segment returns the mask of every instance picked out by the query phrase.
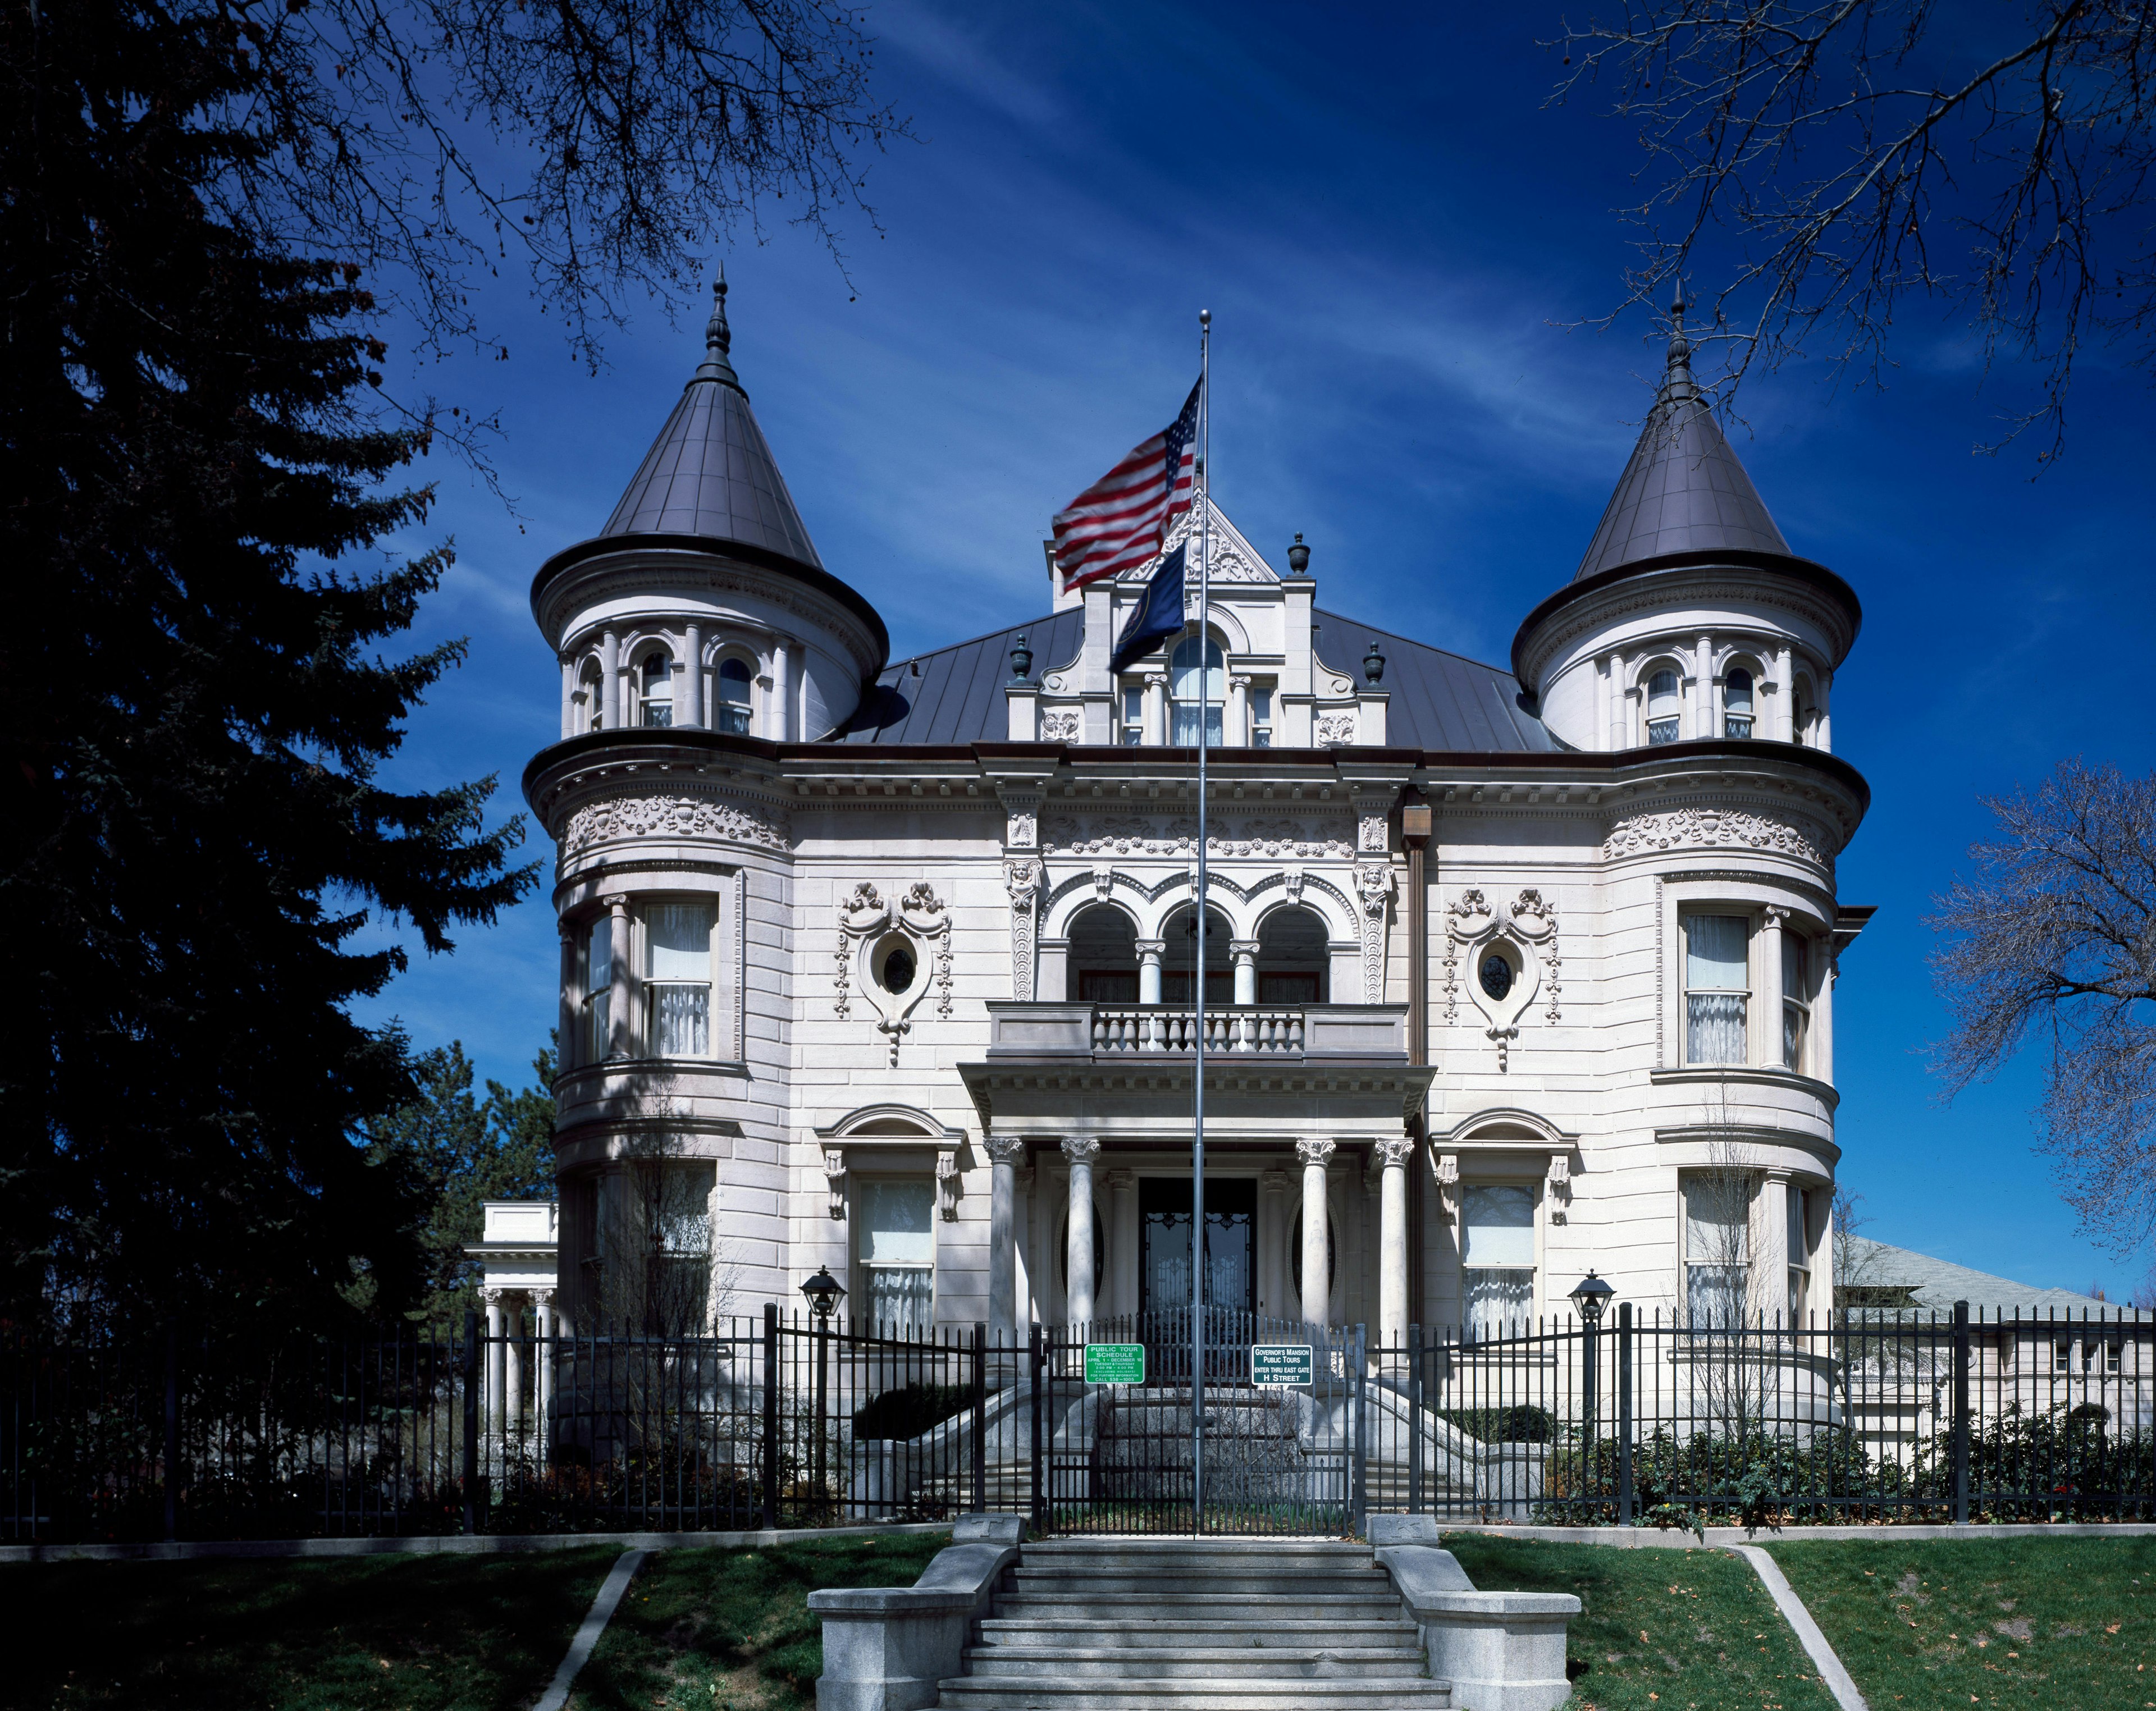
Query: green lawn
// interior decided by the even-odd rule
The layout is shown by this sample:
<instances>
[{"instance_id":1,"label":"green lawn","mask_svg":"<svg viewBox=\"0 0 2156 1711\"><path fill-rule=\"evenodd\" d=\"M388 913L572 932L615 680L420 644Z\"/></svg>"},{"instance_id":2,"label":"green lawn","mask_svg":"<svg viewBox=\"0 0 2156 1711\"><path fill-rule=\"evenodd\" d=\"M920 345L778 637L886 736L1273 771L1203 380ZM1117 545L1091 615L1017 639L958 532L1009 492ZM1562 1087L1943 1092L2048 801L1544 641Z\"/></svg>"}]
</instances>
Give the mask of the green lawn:
<instances>
[{"instance_id":1,"label":"green lawn","mask_svg":"<svg viewBox=\"0 0 2156 1711\"><path fill-rule=\"evenodd\" d=\"M1978 1704L2090 1711L2156 1706L2156 1538L2067 1538L1998 1540L1774 1542L1767 1545L1876 1711L1918 1711Z\"/></svg>"},{"instance_id":2,"label":"green lawn","mask_svg":"<svg viewBox=\"0 0 2156 1711\"><path fill-rule=\"evenodd\" d=\"M571 1711L791 1711L814 1703L814 1683L822 1667L820 1625L806 1610L807 1594L820 1587L911 1585L949 1536L942 1533L815 1540L765 1550L680 1549L648 1557L571 1697Z\"/></svg>"},{"instance_id":3,"label":"green lawn","mask_svg":"<svg viewBox=\"0 0 2156 1711\"><path fill-rule=\"evenodd\" d=\"M1570 1625L1568 1652L1575 1695L1567 1711L1835 1711L1835 1703L1748 1564L1721 1550L1563 1545L1468 1534L1448 1534L1444 1539L1477 1586L1486 1590L1569 1592L1582 1599L1583 1614Z\"/></svg>"},{"instance_id":4,"label":"green lawn","mask_svg":"<svg viewBox=\"0 0 2156 1711\"><path fill-rule=\"evenodd\" d=\"M63 1563L0 1565L0 1600L9 1637L0 1661L0 1706L6 1711L526 1711L550 1679L618 1550L601 1547L508 1556L383 1556L340 1560L208 1560L172 1563Z\"/></svg>"}]
</instances>

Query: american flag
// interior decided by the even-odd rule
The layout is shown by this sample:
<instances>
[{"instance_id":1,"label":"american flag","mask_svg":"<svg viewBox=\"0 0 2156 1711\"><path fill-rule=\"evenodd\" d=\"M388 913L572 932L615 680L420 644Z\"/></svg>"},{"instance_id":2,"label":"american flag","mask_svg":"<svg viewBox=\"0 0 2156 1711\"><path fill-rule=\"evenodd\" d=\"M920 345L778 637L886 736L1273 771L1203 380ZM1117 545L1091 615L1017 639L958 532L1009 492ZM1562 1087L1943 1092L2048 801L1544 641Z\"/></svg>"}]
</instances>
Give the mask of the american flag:
<instances>
[{"instance_id":1,"label":"american flag","mask_svg":"<svg viewBox=\"0 0 2156 1711\"><path fill-rule=\"evenodd\" d=\"M1137 447L1053 519L1054 557L1065 592L1143 564L1159 553L1173 520L1192 507L1195 442L1204 382L1200 379L1171 426Z\"/></svg>"}]
</instances>

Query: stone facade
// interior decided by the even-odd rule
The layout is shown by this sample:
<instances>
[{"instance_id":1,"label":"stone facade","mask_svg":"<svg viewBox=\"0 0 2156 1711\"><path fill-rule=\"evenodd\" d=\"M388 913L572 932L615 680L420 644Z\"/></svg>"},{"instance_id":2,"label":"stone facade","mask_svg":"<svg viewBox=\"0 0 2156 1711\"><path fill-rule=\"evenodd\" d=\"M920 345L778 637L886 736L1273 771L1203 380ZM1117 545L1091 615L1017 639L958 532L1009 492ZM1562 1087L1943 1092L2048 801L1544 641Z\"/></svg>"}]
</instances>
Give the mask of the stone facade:
<instances>
[{"instance_id":1,"label":"stone facade","mask_svg":"<svg viewBox=\"0 0 2156 1711\"><path fill-rule=\"evenodd\" d=\"M1689 383L1680 340L1653 417L1578 577L1528 616L1508 674L1322 612L1300 546L1283 574L1204 502L1182 525L1211 551L1214 663L1161 653L1113 674L1114 638L1152 568L1065 597L1034 625L894 663L874 610L818 561L731 367L724 316L714 315L707 358L606 530L541 568L532 607L562 673L562 729L524 782L559 852L562 1308L572 1321L748 1314L825 1266L848 1287L850 1315L1005 1328L1168 1304L1191 1135L1197 732L1210 717L1208 1171L1222 1215L1215 1293L1262 1313L1400 1329L1549 1316L1590 1266L1643 1311L1823 1311L1831 1299L1826 1217L1835 1163L1832 1003L1838 955L1869 913L1838 904L1834 863L1868 802L1863 780L1830 752L1829 690L1859 622L1846 585L1786 548ZM1749 505L1748 533L1718 541L1713 524Z\"/></svg>"}]
</instances>

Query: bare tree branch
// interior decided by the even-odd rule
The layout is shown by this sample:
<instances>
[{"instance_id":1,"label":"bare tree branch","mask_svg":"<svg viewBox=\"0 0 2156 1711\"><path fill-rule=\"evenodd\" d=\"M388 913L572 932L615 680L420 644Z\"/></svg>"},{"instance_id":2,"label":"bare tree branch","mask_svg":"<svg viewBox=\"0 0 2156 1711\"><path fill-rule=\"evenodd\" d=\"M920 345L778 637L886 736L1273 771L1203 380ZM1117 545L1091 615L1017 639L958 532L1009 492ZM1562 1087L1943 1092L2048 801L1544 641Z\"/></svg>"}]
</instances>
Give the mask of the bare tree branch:
<instances>
[{"instance_id":1,"label":"bare tree branch","mask_svg":"<svg viewBox=\"0 0 2156 1711\"><path fill-rule=\"evenodd\" d=\"M2047 1048L2046 1094L2038 1114L2044 1148L2062 1161L2067 1198L2092 1232L2123 1250L2156 1228L2156 778L2124 779L2115 767L2088 768L2075 759L2062 763L2035 795L1986 800L1999 824L1999 837L1971 849L1978 870L1938 899L1929 925L1948 937L1932 957L1936 984L1953 1018L1953 1030L1931 1051L1948 1099L2002 1068L2033 1037Z\"/></svg>"},{"instance_id":2,"label":"bare tree branch","mask_svg":"<svg viewBox=\"0 0 2156 1711\"><path fill-rule=\"evenodd\" d=\"M1666 303L1689 274L1722 282L1699 295L1713 310L1705 337L1724 358L1710 387L1726 409L1755 365L1769 369L1807 351L1876 383L1889 361L1890 330L1915 296L1966 314L1981 339L1987 372L2005 356L2025 359L2040 371L2041 402L2012 409L1982 450L1995 451L2033 428L2047 441L2036 459L2047 464L2063 448L2066 399L2085 341L2110 341L2142 366L2156 353L2156 225L2151 222L2151 94L2156 91L2156 13L2141 0L2038 0L2020 20L1957 13L1943 23L1929 0L1627 0L1618 22L1567 25L1557 40L1568 68L1552 100L1613 88L1617 113L1636 122L1647 160L1641 200L1624 211L1645 230L1620 308Z\"/></svg>"}]
</instances>

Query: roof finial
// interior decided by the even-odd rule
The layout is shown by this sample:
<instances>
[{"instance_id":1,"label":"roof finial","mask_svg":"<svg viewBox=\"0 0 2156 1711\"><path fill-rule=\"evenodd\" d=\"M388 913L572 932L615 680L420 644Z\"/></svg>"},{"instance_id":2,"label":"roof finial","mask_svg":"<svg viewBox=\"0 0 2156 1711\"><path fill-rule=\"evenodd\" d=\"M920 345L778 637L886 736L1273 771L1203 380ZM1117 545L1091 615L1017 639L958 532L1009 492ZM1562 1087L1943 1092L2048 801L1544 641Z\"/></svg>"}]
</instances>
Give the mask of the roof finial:
<instances>
[{"instance_id":1,"label":"roof finial","mask_svg":"<svg viewBox=\"0 0 2156 1711\"><path fill-rule=\"evenodd\" d=\"M713 287L713 309L706 327L706 352L705 360L696 371L693 380L716 380L741 390L740 383L729 362L731 336L726 312L726 284L721 261Z\"/></svg>"},{"instance_id":2,"label":"roof finial","mask_svg":"<svg viewBox=\"0 0 2156 1711\"><path fill-rule=\"evenodd\" d=\"M1657 402L1680 402L1698 397L1698 389L1691 377L1689 363L1691 347L1684 330L1684 316L1690 307L1681 285L1670 306L1671 325L1665 378Z\"/></svg>"}]
</instances>

